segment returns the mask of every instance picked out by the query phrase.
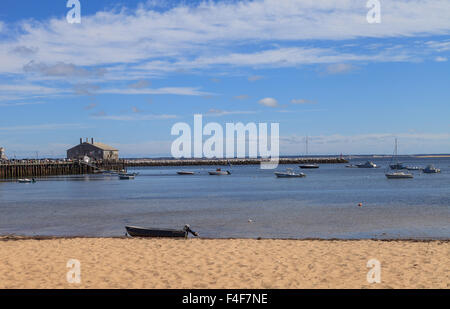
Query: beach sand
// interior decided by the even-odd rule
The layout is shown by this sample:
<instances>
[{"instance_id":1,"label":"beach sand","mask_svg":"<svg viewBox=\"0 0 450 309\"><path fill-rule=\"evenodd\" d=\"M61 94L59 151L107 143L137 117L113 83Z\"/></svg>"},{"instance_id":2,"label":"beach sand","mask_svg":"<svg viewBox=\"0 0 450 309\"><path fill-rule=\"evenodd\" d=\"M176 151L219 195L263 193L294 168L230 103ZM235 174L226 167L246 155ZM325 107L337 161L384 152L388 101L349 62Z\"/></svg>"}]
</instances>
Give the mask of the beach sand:
<instances>
[{"instance_id":1,"label":"beach sand","mask_svg":"<svg viewBox=\"0 0 450 309\"><path fill-rule=\"evenodd\" d=\"M450 241L424 241L318 240L187 239L73 238L4 240L0 239L0 288L226 288L443 288L450 288ZM367 283L367 261L376 258L381 264L381 283ZM80 260L81 283L68 283L66 278L68 270L67 263L70 258Z\"/></svg>"}]
</instances>

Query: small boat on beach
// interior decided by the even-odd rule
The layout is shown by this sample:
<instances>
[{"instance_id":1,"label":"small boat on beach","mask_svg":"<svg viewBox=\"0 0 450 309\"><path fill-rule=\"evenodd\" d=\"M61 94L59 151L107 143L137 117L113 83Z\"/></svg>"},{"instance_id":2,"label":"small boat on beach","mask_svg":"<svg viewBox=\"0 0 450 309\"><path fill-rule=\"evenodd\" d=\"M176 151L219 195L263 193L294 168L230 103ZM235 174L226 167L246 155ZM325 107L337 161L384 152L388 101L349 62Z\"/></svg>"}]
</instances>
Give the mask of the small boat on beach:
<instances>
[{"instance_id":1,"label":"small boat on beach","mask_svg":"<svg viewBox=\"0 0 450 309\"><path fill-rule=\"evenodd\" d=\"M126 226L125 228L128 235L134 237L160 237L181 238L187 238L189 232L194 236L199 236L198 233L191 230L189 225L185 225L182 230L168 229L150 228L146 228L131 226Z\"/></svg>"},{"instance_id":2,"label":"small boat on beach","mask_svg":"<svg viewBox=\"0 0 450 309\"><path fill-rule=\"evenodd\" d=\"M377 165L374 163L370 161L366 161L365 163L357 164L356 167L359 168L377 168Z\"/></svg>"},{"instance_id":3,"label":"small boat on beach","mask_svg":"<svg viewBox=\"0 0 450 309\"><path fill-rule=\"evenodd\" d=\"M303 164L299 166L302 169L315 169L319 168L319 165L317 164Z\"/></svg>"},{"instance_id":4,"label":"small boat on beach","mask_svg":"<svg viewBox=\"0 0 450 309\"><path fill-rule=\"evenodd\" d=\"M289 178L300 177L304 177L307 175L303 173L295 173L292 169L288 168L287 170L286 168L286 172L275 172L276 177L281 178Z\"/></svg>"},{"instance_id":5,"label":"small boat on beach","mask_svg":"<svg viewBox=\"0 0 450 309\"><path fill-rule=\"evenodd\" d=\"M440 173L441 171L440 169L436 168L432 165L428 165L424 170L423 168L423 172L426 173L431 174L436 173Z\"/></svg>"},{"instance_id":6,"label":"small boat on beach","mask_svg":"<svg viewBox=\"0 0 450 309\"><path fill-rule=\"evenodd\" d=\"M177 174L180 175L194 175L195 173L196 172L186 171L178 171Z\"/></svg>"},{"instance_id":7,"label":"small boat on beach","mask_svg":"<svg viewBox=\"0 0 450 309\"><path fill-rule=\"evenodd\" d=\"M231 172L229 171L223 171L219 168L217 169L215 170L217 171L211 171L210 170L209 175L231 175Z\"/></svg>"}]
</instances>

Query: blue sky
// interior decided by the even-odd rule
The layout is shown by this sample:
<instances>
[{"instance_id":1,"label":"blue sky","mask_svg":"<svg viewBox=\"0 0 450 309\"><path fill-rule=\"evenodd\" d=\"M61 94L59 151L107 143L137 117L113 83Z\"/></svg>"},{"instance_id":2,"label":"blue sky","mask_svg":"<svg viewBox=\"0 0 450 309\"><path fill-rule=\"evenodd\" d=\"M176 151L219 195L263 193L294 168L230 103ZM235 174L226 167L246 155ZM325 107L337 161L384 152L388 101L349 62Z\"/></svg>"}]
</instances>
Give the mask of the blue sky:
<instances>
[{"instance_id":1,"label":"blue sky","mask_svg":"<svg viewBox=\"0 0 450 309\"><path fill-rule=\"evenodd\" d=\"M278 122L280 126L280 153L292 155L304 153L304 137L309 136L310 154L347 154L391 153L395 136L399 139L400 153L449 153L450 147L450 18L450 2L445 0L381 0L381 24L369 24L366 19L367 12L366 1L352 0L304 1L131 1L81 0L81 24L68 24L66 1L44 1L3 0L0 6L0 146L5 146L8 156L31 157L38 151L41 156L64 156L66 149L77 143L80 137L89 137L119 147L122 156L157 156L170 154L170 144L176 137L170 135L172 125L179 122L193 123L193 114L202 113L206 122Z\"/></svg>"}]
</instances>

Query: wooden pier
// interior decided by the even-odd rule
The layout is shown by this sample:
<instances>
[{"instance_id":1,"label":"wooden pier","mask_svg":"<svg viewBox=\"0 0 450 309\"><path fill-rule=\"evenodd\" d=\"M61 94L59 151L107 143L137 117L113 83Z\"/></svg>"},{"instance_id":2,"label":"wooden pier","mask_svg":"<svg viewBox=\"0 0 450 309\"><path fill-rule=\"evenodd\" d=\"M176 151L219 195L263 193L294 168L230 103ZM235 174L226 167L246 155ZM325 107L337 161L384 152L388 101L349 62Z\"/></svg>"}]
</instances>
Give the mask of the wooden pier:
<instances>
[{"instance_id":1,"label":"wooden pier","mask_svg":"<svg viewBox=\"0 0 450 309\"><path fill-rule=\"evenodd\" d=\"M91 174L98 173L101 169L114 170L120 170L124 168L123 161L111 163L89 164L81 162L66 162L62 161L58 162L45 162L41 161L31 162L15 162L7 161L0 164L0 179L15 179L29 177L41 177L63 175L70 175Z\"/></svg>"}]
</instances>

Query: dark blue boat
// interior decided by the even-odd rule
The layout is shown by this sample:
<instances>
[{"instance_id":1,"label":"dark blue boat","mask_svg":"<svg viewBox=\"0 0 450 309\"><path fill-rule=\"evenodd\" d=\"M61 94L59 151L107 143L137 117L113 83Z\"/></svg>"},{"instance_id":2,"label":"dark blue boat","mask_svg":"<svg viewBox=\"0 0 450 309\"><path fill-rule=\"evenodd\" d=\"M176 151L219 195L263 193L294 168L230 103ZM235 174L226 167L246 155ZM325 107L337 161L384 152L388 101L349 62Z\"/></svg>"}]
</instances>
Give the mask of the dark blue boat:
<instances>
[{"instance_id":1,"label":"dark blue boat","mask_svg":"<svg viewBox=\"0 0 450 309\"><path fill-rule=\"evenodd\" d=\"M189 233L195 236L198 236L198 233L191 230L189 225L185 225L185 226L182 230L168 229L146 228L131 226L125 226L127 234L133 237L160 237L183 238L181 237L187 238Z\"/></svg>"}]
</instances>

